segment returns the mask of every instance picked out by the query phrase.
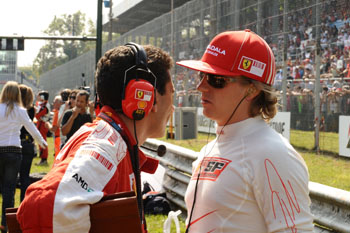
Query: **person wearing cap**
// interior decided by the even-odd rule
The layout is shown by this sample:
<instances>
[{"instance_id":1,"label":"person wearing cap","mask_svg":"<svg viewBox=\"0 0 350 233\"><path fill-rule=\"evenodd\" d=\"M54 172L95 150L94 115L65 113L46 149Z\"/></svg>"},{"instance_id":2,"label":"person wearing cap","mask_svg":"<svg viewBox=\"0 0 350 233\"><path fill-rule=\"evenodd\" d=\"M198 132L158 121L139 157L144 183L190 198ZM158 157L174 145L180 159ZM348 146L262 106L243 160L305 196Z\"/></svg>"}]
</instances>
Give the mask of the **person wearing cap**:
<instances>
[{"instance_id":1,"label":"person wearing cap","mask_svg":"<svg viewBox=\"0 0 350 233\"><path fill-rule=\"evenodd\" d=\"M50 106L48 102L49 97L49 93L48 92L43 90L38 93L37 98L37 110L35 114L35 118L37 119L37 127L41 134L44 139L46 140L48 131L48 129L46 125L46 122L48 122L50 117ZM48 165L47 159L48 155L48 147L42 148L44 147L39 146L40 152L39 154L41 159L41 160L35 164L39 166Z\"/></svg>"},{"instance_id":2,"label":"person wearing cap","mask_svg":"<svg viewBox=\"0 0 350 233\"><path fill-rule=\"evenodd\" d=\"M203 114L216 122L216 138L201 149L197 159L193 164L192 175L185 196L185 200L188 212L186 232L313 232L313 218L310 212L310 202L308 184L308 169L303 159L284 137L271 128L267 123L276 113L277 96L271 86L275 77L275 58L268 44L259 36L249 30L223 32L214 37L208 46L200 60L190 60L177 62L178 65L199 71L200 81L197 88L202 94L201 101L203 108Z\"/></svg>"},{"instance_id":3,"label":"person wearing cap","mask_svg":"<svg viewBox=\"0 0 350 233\"><path fill-rule=\"evenodd\" d=\"M23 233L42 232L50 232L55 233L62 232L89 232L91 224L89 214L91 205L97 203L105 196L116 193L133 191L137 193L140 206L140 217L142 212L142 205L141 192L135 191L141 188L137 174L136 167L141 171L154 174L158 165L158 161L144 155L138 146L143 144L147 138L156 138L164 136L167 123L174 110L173 102L174 88L170 73L173 63L172 57L158 47L150 46L131 45L125 46L119 46L109 50L101 57L97 65L95 80L97 94L102 107L99 114L94 122L83 125L68 141L56 157L52 168L44 178L30 185L27 190L26 195L17 212L17 218ZM111 232L120 232L120 229L110 229ZM125 214L119 209L114 209L117 213ZM128 217L121 216L122 221ZM146 232L145 224L142 232Z\"/></svg>"}]
</instances>

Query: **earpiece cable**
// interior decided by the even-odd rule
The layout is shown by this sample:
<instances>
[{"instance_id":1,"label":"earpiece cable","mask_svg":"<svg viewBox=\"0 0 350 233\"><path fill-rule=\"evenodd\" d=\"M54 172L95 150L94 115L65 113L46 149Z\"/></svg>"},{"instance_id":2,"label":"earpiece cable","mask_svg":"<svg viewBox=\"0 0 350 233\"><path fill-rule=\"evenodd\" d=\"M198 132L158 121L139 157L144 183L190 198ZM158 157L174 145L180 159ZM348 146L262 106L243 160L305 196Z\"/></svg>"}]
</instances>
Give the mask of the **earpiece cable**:
<instances>
[{"instance_id":1,"label":"earpiece cable","mask_svg":"<svg viewBox=\"0 0 350 233\"><path fill-rule=\"evenodd\" d=\"M207 155L206 152L207 147L205 147L204 155L199 166L199 169L195 186L194 196L192 206L188 223L185 233L188 233L191 225L191 222L197 195L198 185L200 177L201 170L202 164L204 160L205 157L210 154L212 150L215 146L219 139L225 127L232 118L236 111L243 101L249 94L248 92L240 101L233 111L232 113L220 131L220 132L214 144L211 148ZM208 144L210 133L211 120L209 123L209 131L207 139L207 144Z\"/></svg>"}]
</instances>

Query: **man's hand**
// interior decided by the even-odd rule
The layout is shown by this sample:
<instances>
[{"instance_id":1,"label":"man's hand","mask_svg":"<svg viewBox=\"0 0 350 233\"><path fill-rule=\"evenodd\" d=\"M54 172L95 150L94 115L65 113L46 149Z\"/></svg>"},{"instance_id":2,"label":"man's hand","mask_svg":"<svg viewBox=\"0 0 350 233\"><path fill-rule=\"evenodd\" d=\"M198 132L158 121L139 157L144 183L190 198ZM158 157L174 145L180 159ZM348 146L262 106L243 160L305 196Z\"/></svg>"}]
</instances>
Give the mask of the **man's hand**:
<instances>
[{"instance_id":1,"label":"man's hand","mask_svg":"<svg viewBox=\"0 0 350 233\"><path fill-rule=\"evenodd\" d=\"M82 109L76 106L72 109L72 116L74 120L79 114L80 113L82 112Z\"/></svg>"},{"instance_id":2,"label":"man's hand","mask_svg":"<svg viewBox=\"0 0 350 233\"><path fill-rule=\"evenodd\" d=\"M44 149L46 149L48 145L46 141L42 141L37 143L41 146L39 147L42 147Z\"/></svg>"},{"instance_id":3,"label":"man's hand","mask_svg":"<svg viewBox=\"0 0 350 233\"><path fill-rule=\"evenodd\" d=\"M58 126L52 126L50 129L50 131L55 132L58 128Z\"/></svg>"},{"instance_id":4,"label":"man's hand","mask_svg":"<svg viewBox=\"0 0 350 233\"><path fill-rule=\"evenodd\" d=\"M89 101L89 104L88 104L90 111L94 111L95 102L93 101Z\"/></svg>"},{"instance_id":5,"label":"man's hand","mask_svg":"<svg viewBox=\"0 0 350 233\"><path fill-rule=\"evenodd\" d=\"M45 122L45 128L49 129L50 131L51 126L50 122Z\"/></svg>"}]
</instances>

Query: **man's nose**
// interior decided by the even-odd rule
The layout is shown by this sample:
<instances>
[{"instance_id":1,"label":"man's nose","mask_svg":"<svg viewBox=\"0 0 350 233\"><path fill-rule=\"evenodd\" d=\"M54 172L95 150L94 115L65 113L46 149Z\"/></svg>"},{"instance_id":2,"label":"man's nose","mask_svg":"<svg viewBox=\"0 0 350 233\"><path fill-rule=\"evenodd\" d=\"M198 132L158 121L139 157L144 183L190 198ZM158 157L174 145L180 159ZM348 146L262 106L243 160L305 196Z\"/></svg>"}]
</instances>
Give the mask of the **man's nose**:
<instances>
[{"instance_id":1,"label":"man's nose","mask_svg":"<svg viewBox=\"0 0 350 233\"><path fill-rule=\"evenodd\" d=\"M203 78L198 84L196 88L198 91L202 92L208 90L208 84L206 80L206 78Z\"/></svg>"}]
</instances>

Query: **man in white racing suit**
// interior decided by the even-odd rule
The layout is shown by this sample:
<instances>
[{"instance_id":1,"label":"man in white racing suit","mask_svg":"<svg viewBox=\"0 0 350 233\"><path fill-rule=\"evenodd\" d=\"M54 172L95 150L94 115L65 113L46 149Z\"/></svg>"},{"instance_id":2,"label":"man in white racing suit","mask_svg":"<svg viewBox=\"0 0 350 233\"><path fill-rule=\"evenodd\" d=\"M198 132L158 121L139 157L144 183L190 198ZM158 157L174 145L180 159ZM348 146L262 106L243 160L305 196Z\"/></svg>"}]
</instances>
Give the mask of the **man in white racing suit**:
<instances>
[{"instance_id":1,"label":"man in white racing suit","mask_svg":"<svg viewBox=\"0 0 350 233\"><path fill-rule=\"evenodd\" d=\"M275 116L276 112L277 95L270 86L274 83L275 71L275 58L268 44L259 36L249 30L229 31L218 34L209 44L201 60L197 61L190 60L177 62L177 64L200 72L200 82L196 88L202 93L201 102L203 109L203 114L217 123L216 138L202 149L193 165L192 177L185 195L185 199L188 212L186 232L238 232L242 233L253 232L313 232L313 219L309 207L310 203L308 185L308 171L304 160L294 149L285 138L270 128L266 122Z\"/></svg>"}]
</instances>

